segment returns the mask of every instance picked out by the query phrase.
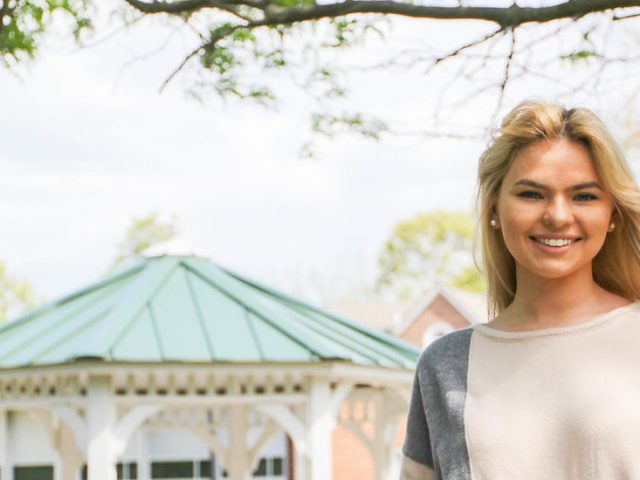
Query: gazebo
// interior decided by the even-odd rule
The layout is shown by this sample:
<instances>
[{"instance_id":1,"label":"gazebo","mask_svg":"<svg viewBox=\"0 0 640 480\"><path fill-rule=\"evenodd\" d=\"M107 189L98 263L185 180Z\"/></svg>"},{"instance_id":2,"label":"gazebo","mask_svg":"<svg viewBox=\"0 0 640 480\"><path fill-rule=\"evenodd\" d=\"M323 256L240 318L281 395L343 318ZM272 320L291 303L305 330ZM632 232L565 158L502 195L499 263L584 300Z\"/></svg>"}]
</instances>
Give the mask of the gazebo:
<instances>
[{"instance_id":1,"label":"gazebo","mask_svg":"<svg viewBox=\"0 0 640 480\"><path fill-rule=\"evenodd\" d=\"M288 476L297 480L329 480L332 475L331 434L338 421L360 437L373 455L378 480L387 479L395 447L394 434L407 409L417 349L395 338L310 305L220 267L204 258L189 256L162 256L149 258L106 279L35 310L0 327L0 470L3 480L12 480L28 449L41 448L40 464L50 464L54 480L78 480L85 465L89 480L114 480L118 477L152 479L150 448L138 448L130 463L121 463L134 435L143 443L146 431L181 428L188 431L206 446L230 480L248 480L258 465L261 451L277 434L288 437ZM136 469L134 477L123 475L123 469Z\"/></svg>"}]
</instances>

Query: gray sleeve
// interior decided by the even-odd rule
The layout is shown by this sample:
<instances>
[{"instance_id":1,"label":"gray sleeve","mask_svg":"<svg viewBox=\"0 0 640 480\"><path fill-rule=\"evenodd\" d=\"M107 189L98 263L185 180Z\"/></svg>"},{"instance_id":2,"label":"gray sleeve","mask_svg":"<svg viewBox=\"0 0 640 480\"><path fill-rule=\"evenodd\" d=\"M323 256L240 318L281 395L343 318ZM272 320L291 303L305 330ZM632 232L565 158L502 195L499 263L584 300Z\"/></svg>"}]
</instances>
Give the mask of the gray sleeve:
<instances>
[{"instance_id":1,"label":"gray sleeve","mask_svg":"<svg viewBox=\"0 0 640 480\"><path fill-rule=\"evenodd\" d=\"M411 459L429 467L433 468L433 461L431 449L431 444L429 436L429 430L426 418L418 373L417 369L414 379L413 388L408 417L406 434L403 449L403 454Z\"/></svg>"},{"instance_id":2,"label":"gray sleeve","mask_svg":"<svg viewBox=\"0 0 640 480\"><path fill-rule=\"evenodd\" d=\"M435 471L435 478L455 480L469 480L471 477L464 422L464 410L466 401L468 365L471 340L473 329L465 328L448 334L436 340L426 348L417 363L403 452L405 456Z\"/></svg>"}]
</instances>

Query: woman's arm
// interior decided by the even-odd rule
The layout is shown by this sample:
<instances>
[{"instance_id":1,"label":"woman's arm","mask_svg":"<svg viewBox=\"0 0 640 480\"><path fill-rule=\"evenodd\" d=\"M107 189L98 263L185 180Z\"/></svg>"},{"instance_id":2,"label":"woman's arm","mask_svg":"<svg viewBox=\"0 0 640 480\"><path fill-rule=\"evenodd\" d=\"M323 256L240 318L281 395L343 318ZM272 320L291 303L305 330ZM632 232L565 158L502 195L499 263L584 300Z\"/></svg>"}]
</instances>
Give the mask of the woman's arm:
<instances>
[{"instance_id":1,"label":"woman's arm","mask_svg":"<svg viewBox=\"0 0 640 480\"><path fill-rule=\"evenodd\" d=\"M400 480L436 480L436 475L433 466L434 464L432 456L429 431L424 408L420 382L419 367L417 367L415 375L412 394L407 422L407 429L403 447L403 456L401 468Z\"/></svg>"},{"instance_id":2,"label":"woman's arm","mask_svg":"<svg viewBox=\"0 0 640 480\"><path fill-rule=\"evenodd\" d=\"M400 480L436 480L435 471L427 466L416 461L403 454L400 477Z\"/></svg>"}]
</instances>

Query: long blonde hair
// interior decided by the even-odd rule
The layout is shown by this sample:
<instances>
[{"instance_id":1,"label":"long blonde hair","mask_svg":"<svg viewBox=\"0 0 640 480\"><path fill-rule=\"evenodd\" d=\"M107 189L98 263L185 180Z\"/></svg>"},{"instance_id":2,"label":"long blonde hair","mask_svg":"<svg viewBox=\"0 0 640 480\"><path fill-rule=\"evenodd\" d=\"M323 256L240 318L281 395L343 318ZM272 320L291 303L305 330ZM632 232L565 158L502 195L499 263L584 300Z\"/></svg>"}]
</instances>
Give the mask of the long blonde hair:
<instances>
[{"instance_id":1,"label":"long blonde hair","mask_svg":"<svg viewBox=\"0 0 640 480\"><path fill-rule=\"evenodd\" d=\"M500 127L493 135L479 162L477 201L481 255L480 263L487 279L490 317L497 315L513 301L517 287L515 261L507 249L500 231L490 227L489 223L499 194L502 182L515 157L523 148L540 140L562 138L581 143L588 148L597 173L607 190L611 193L615 209L616 230L608 235L602 248L593 261L593 275L596 282L607 290L633 300L640 299L640 191L634 180L621 148L601 120L591 111L583 108L567 109L560 105L534 101L525 101L513 109L504 119Z\"/></svg>"}]
</instances>

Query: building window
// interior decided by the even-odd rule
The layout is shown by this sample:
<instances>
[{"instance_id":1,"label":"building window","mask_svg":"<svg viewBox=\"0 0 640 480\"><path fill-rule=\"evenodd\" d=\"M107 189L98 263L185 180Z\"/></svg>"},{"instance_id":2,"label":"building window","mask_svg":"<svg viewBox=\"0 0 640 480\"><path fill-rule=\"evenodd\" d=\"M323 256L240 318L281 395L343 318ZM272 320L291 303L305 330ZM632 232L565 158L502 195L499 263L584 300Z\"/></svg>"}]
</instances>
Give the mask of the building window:
<instances>
[{"instance_id":1,"label":"building window","mask_svg":"<svg viewBox=\"0 0 640 480\"><path fill-rule=\"evenodd\" d=\"M14 480L53 480L53 466L24 466L22 467L14 467Z\"/></svg>"},{"instance_id":2,"label":"building window","mask_svg":"<svg viewBox=\"0 0 640 480\"><path fill-rule=\"evenodd\" d=\"M130 462L126 463L117 463L116 467L118 480L133 480L137 479L137 464L134 462ZM83 480L87 480L88 477L87 472L87 466L83 465L80 478Z\"/></svg>"},{"instance_id":3,"label":"building window","mask_svg":"<svg viewBox=\"0 0 640 480\"><path fill-rule=\"evenodd\" d=\"M116 465L117 473L117 478L120 480L130 480L137 479L137 464L133 462L128 463L119 463Z\"/></svg>"},{"instance_id":4,"label":"building window","mask_svg":"<svg viewBox=\"0 0 640 480\"><path fill-rule=\"evenodd\" d=\"M151 466L151 478L156 479L172 479L185 478L192 479L194 475L194 462L190 461L183 461L181 462L153 462Z\"/></svg>"},{"instance_id":5,"label":"building window","mask_svg":"<svg viewBox=\"0 0 640 480\"><path fill-rule=\"evenodd\" d=\"M260 459L257 467L254 471L252 475L255 478L277 476L281 476L285 475L284 466L284 459L281 457L265 457ZM222 470L222 478L228 478L228 474L226 470Z\"/></svg>"},{"instance_id":6,"label":"building window","mask_svg":"<svg viewBox=\"0 0 640 480\"><path fill-rule=\"evenodd\" d=\"M266 457L261 459L257 467L253 473L253 477L281 476L284 474L283 467L284 463L283 458L279 457Z\"/></svg>"},{"instance_id":7,"label":"building window","mask_svg":"<svg viewBox=\"0 0 640 480\"><path fill-rule=\"evenodd\" d=\"M213 458L211 460L207 460L201 461L196 463L196 467L200 470L195 472L195 478L208 479L212 479L212 472L215 472L215 464Z\"/></svg>"},{"instance_id":8,"label":"building window","mask_svg":"<svg viewBox=\"0 0 640 480\"><path fill-rule=\"evenodd\" d=\"M284 473L284 462L282 458L277 457L272 459L272 475L283 475Z\"/></svg>"},{"instance_id":9,"label":"building window","mask_svg":"<svg viewBox=\"0 0 640 480\"><path fill-rule=\"evenodd\" d=\"M263 477L267 475L267 460L266 458L262 458L259 462L257 468L254 470L253 475L255 477Z\"/></svg>"}]
</instances>

